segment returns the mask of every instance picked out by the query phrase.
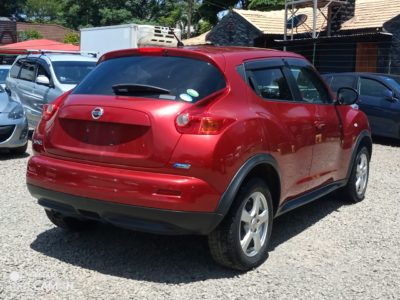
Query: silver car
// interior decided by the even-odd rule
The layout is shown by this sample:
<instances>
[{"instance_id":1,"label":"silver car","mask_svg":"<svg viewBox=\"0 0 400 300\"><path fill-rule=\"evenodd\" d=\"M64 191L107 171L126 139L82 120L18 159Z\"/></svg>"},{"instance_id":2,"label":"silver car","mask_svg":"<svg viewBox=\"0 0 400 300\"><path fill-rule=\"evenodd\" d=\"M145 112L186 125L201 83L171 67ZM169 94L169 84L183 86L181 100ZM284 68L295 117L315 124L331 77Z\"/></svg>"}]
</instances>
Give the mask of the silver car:
<instances>
[{"instance_id":1,"label":"silver car","mask_svg":"<svg viewBox=\"0 0 400 300\"><path fill-rule=\"evenodd\" d=\"M28 125L26 117L22 105L18 102L11 100L5 91L0 85L0 149L9 149L12 153L17 154L22 154L26 152L28 141Z\"/></svg>"},{"instance_id":2,"label":"silver car","mask_svg":"<svg viewBox=\"0 0 400 300\"><path fill-rule=\"evenodd\" d=\"M11 67L11 65L0 65L0 85L4 90L5 88L5 82L8 74Z\"/></svg>"},{"instance_id":3,"label":"silver car","mask_svg":"<svg viewBox=\"0 0 400 300\"><path fill-rule=\"evenodd\" d=\"M34 128L36 127L41 117L43 105L50 102L65 92L75 87L91 70L95 68L96 62L95 58L78 54L52 53L44 53L40 54L32 54L19 56L13 64L6 81L6 87L10 95L11 99L22 103L29 123L29 127Z\"/></svg>"}]
</instances>

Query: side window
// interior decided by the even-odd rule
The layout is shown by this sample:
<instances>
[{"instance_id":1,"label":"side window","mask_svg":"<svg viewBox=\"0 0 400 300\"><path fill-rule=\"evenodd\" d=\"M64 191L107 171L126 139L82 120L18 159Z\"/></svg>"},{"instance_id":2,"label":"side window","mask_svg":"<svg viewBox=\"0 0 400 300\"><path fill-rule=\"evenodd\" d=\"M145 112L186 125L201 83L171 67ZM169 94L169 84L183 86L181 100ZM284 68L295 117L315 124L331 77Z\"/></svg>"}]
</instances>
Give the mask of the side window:
<instances>
[{"instance_id":1,"label":"side window","mask_svg":"<svg viewBox=\"0 0 400 300\"><path fill-rule=\"evenodd\" d=\"M292 73L300 91L302 98L305 102L314 103L332 103L328 92L326 89L324 84L318 77L312 69L305 67L290 66L291 73Z\"/></svg>"},{"instance_id":2,"label":"side window","mask_svg":"<svg viewBox=\"0 0 400 300\"><path fill-rule=\"evenodd\" d=\"M265 69L261 69L255 70L250 71L251 76L254 80L253 84L255 84L256 88L264 99L275 100L293 100L289 86L285 77L281 69L279 68L269 68Z\"/></svg>"},{"instance_id":3,"label":"side window","mask_svg":"<svg viewBox=\"0 0 400 300\"><path fill-rule=\"evenodd\" d=\"M331 81L331 86L332 90L336 92L339 88L346 87L351 87L351 89L354 85L354 77L350 76L334 76L332 82Z\"/></svg>"},{"instance_id":4,"label":"side window","mask_svg":"<svg viewBox=\"0 0 400 300\"><path fill-rule=\"evenodd\" d=\"M23 61L23 60L19 59L21 60L19 60L14 64L10 70L10 76L13 78L17 78L21 68Z\"/></svg>"},{"instance_id":5,"label":"side window","mask_svg":"<svg viewBox=\"0 0 400 300\"><path fill-rule=\"evenodd\" d=\"M35 64L32 62L25 62L22 66L20 76L19 75L20 79L21 79L29 81L34 81L35 77Z\"/></svg>"},{"instance_id":6,"label":"side window","mask_svg":"<svg viewBox=\"0 0 400 300\"><path fill-rule=\"evenodd\" d=\"M47 70L42 66L43 65L38 64L37 74L36 77L41 76L39 75L43 75L46 76L50 81L51 79L51 77Z\"/></svg>"},{"instance_id":7,"label":"side window","mask_svg":"<svg viewBox=\"0 0 400 300\"><path fill-rule=\"evenodd\" d=\"M379 97L383 97L387 96L390 92L390 91L386 86L375 80L366 78L360 78L360 95L365 96Z\"/></svg>"}]
</instances>

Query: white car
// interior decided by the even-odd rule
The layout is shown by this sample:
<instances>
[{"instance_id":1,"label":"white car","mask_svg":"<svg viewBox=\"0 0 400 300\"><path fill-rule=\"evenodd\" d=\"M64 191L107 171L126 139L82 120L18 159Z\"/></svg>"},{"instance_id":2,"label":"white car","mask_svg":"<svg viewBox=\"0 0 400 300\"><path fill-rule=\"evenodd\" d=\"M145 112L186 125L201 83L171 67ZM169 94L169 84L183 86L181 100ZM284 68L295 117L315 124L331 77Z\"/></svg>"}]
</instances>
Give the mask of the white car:
<instances>
[{"instance_id":1,"label":"white car","mask_svg":"<svg viewBox=\"0 0 400 300\"><path fill-rule=\"evenodd\" d=\"M50 102L65 92L70 90L76 86L96 65L97 59L95 58L78 54L52 53L48 53L23 55L18 57L12 66L6 81L6 88L10 95L11 99L22 103L29 123L29 127L34 128L36 127L41 117L42 109L43 105Z\"/></svg>"}]
</instances>

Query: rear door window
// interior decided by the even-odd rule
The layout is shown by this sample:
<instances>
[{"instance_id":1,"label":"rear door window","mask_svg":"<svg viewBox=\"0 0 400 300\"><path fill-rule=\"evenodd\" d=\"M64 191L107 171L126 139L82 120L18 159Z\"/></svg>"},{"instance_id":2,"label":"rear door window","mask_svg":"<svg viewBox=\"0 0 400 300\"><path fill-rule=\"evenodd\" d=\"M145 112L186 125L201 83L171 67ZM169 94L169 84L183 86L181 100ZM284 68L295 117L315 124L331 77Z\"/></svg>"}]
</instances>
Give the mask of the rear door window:
<instances>
[{"instance_id":1,"label":"rear door window","mask_svg":"<svg viewBox=\"0 0 400 300\"><path fill-rule=\"evenodd\" d=\"M115 95L117 94L127 96L143 96L147 98L170 100L181 100L194 103L226 87L225 79L223 75L213 64L200 60L190 58L163 56L131 56L106 60L98 65L95 70L88 75L77 87L73 93L78 94Z\"/></svg>"},{"instance_id":2,"label":"rear door window","mask_svg":"<svg viewBox=\"0 0 400 300\"><path fill-rule=\"evenodd\" d=\"M22 65L19 77L20 79L28 81L34 81L35 77L36 67L36 63L27 61Z\"/></svg>"},{"instance_id":3,"label":"rear door window","mask_svg":"<svg viewBox=\"0 0 400 300\"><path fill-rule=\"evenodd\" d=\"M250 78L254 81L252 84L255 85L255 90L259 93L261 97L265 99L276 100L293 100L289 86L280 67L274 68L260 69L249 71Z\"/></svg>"},{"instance_id":4,"label":"rear door window","mask_svg":"<svg viewBox=\"0 0 400 300\"><path fill-rule=\"evenodd\" d=\"M22 61L21 59L17 61L12 67L10 71L10 76L13 78L17 78L19 74L23 61L23 59Z\"/></svg>"}]
</instances>

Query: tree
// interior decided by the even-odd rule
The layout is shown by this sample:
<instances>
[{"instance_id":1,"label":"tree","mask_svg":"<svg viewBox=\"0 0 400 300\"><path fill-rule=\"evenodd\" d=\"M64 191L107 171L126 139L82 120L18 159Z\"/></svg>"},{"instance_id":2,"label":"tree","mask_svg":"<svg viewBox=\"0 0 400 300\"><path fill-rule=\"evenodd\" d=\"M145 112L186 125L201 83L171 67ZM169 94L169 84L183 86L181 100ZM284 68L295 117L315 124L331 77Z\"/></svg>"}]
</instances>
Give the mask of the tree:
<instances>
[{"instance_id":1,"label":"tree","mask_svg":"<svg viewBox=\"0 0 400 300\"><path fill-rule=\"evenodd\" d=\"M14 14L21 13L23 10L26 0L1 0L0 3L0 10L1 16L5 16L8 17Z\"/></svg>"},{"instance_id":2,"label":"tree","mask_svg":"<svg viewBox=\"0 0 400 300\"><path fill-rule=\"evenodd\" d=\"M234 7L238 4L238 0L230 0L226 1L220 0L210 0L208 1L203 1L200 7L199 8L199 13L202 19L206 20L207 21L211 24L215 25L219 22L217 14L221 11L233 8ZM245 8L247 7L242 7Z\"/></svg>"},{"instance_id":3,"label":"tree","mask_svg":"<svg viewBox=\"0 0 400 300\"><path fill-rule=\"evenodd\" d=\"M44 22L54 21L57 17L61 7L61 0L27 0L26 3L25 8L28 18L29 19L34 21L43 23Z\"/></svg>"},{"instance_id":4,"label":"tree","mask_svg":"<svg viewBox=\"0 0 400 300\"><path fill-rule=\"evenodd\" d=\"M80 37L78 33L74 32L70 32L64 36L64 43L78 45L80 42Z\"/></svg>"},{"instance_id":5,"label":"tree","mask_svg":"<svg viewBox=\"0 0 400 300\"><path fill-rule=\"evenodd\" d=\"M270 10L275 10L284 8L285 2L285 0L250 0L249 3L248 8L250 9L267 11Z\"/></svg>"},{"instance_id":6,"label":"tree","mask_svg":"<svg viewBox=\"0 0 400 300\"><path fill-rule=\"evenodd\" d=\"M21 41L31 40L38 39L42 39L43 37L41 33L36 30L26 30L18 33L18 40Z\"/></svg>"}]
</instances>

